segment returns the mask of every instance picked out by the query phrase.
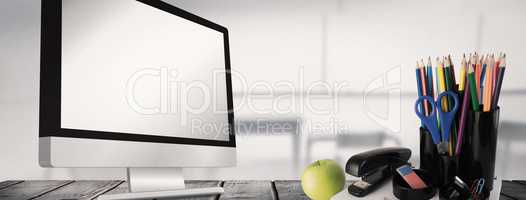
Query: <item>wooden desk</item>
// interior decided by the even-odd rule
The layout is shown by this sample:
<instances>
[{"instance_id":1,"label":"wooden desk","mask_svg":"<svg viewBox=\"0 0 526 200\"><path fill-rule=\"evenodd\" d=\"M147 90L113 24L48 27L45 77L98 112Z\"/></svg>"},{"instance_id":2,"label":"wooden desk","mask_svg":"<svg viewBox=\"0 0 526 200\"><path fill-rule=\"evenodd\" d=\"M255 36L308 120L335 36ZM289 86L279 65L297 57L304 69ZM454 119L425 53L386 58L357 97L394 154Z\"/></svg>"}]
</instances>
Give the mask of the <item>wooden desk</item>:
<instances>
[{"instance_id":1,"label":"wooden desk","mask_svg":"<svg viewBox=\"0 0 526 200\"><path fill-rule=\"evenodd\" d=\"M55 181L8 181L0 182L0 200L21 200L26 199L47 200L68 199L89 200L94 199L102 194L122 193L127 191L127 184L123 181L89 181L81 180L77 181L65 180L59 180ZM278 200L295 200L308 199L302 191L299 180L278 180L276 181L187 181L186 183L188 188L210 187L219 186L225 188L225 193L219 197L201 198L202 199L245 199ZM509 200L526 198L526 182L522 181L504 181L502 185L501 199Z\"/></svg>"}]
</instances>

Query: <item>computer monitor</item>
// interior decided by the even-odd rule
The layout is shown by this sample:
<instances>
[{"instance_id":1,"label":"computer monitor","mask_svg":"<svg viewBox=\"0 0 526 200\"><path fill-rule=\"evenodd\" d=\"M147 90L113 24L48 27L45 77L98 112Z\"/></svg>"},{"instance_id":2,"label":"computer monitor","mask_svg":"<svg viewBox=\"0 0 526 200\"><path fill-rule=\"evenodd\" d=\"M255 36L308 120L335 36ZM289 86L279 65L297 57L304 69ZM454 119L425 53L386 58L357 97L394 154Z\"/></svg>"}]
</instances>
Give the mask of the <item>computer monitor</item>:
<instances>
[{"instance_id":1,"label":"computer monitor","mask_svg":"<svg viewBox=\"0 0 526 200\"><path fill-rule=\"evenodd\" d=\"M221 189L162 192L150 192L178 189L184 187L181 171L183 167L225 167L235 165L236 159L232 91L230 69L228 32L226 28L166 3L158 0L42 0L40 106L39 129L39 160L42 167L120 167L128 169L128 181L132 195L116 197L125 199L219 193Z\"/></svg>"}]
</instances>

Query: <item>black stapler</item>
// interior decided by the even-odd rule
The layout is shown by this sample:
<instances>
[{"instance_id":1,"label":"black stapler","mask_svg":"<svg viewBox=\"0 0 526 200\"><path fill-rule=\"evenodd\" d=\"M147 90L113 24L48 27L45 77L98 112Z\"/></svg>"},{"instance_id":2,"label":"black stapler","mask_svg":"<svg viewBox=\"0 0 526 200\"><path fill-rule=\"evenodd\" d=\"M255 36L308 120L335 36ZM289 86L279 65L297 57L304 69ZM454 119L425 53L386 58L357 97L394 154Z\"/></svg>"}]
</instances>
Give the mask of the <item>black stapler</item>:
<instances>
[{"instance_id":1,"label":"black stapler","mask_svg":"<svg viewBox=\"0 0 526 200\"><path fill-rule=\"evenodd\" d=\"M392 176L392 170L407 163L411 155L411 150L407 148L393 147L389 147L385 148L381 148L369 151L354 155L350 158L346 164L345 172L356 177L361 177L361 180L356 181L351 184L348 189L349 193L358 197L363 197L376 189L387 179Z\"/></svg>"}]
</instances>

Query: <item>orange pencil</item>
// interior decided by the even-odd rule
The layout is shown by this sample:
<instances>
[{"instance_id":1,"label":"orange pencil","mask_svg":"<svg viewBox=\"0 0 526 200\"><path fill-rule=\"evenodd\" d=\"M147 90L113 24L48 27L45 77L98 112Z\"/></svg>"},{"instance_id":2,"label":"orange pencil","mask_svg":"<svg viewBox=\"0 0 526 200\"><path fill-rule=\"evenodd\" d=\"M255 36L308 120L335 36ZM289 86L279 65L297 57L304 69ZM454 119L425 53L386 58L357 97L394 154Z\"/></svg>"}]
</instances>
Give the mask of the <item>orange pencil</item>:
<instances>
[{"instance_id":1,"label":"orange pencil","mask_svg":"<svg viewBox=\"0 0 526 200\"><path fill-rule=\"evenodd\" d=\"M486 57L486 66L487 68L485 74L485 81L484 85L485 85L484 89L483 102L483 112L489 112L491 107L491 91L492 75L492 71L494 63L494 59L491 57Z\"/></svg>"}]
</instances>

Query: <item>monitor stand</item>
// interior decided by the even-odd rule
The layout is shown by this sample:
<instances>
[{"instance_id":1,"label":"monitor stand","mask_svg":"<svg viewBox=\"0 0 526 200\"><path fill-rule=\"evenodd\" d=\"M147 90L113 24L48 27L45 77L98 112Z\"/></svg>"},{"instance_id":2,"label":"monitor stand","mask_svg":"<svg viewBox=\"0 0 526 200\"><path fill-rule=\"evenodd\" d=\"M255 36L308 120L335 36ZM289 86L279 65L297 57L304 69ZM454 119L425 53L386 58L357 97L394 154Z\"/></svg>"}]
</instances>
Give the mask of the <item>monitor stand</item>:
<instances>
[{"instance_id":1,"label":"monitor stand","mask_svg":"<svg viewBox=\"0 0 526 200\"><path fill-rule=\"evenodd\" d=\"M208 196L212 196L222 194L224 190L220 187L207 188L185 189L185 185L181 168L127 168L127 182L129 190L129 193L102 195L97 200L145 200L171 198L175 198Z\"/></svg>"}]
</instances>

